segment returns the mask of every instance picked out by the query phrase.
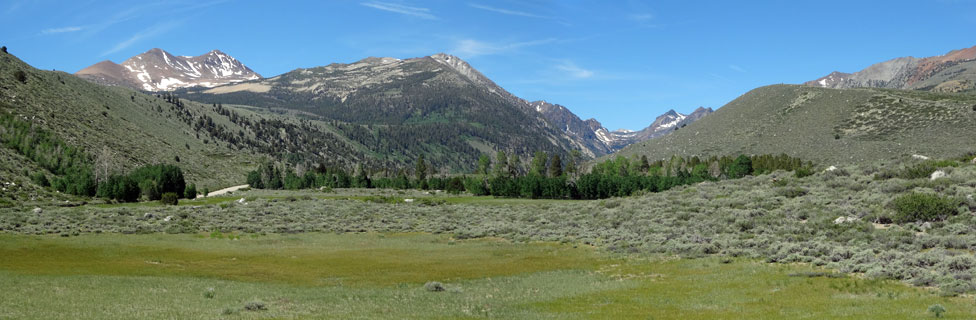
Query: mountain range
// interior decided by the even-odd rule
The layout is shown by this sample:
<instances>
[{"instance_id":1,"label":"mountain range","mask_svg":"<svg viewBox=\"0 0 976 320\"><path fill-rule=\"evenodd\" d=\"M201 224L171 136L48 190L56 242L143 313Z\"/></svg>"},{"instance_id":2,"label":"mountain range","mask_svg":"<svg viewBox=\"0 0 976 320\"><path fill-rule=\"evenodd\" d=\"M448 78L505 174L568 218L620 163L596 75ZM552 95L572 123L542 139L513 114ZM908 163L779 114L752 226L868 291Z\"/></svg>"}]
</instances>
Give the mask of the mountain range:
<instances>
[{"instance_id":1,"label":"mountain range","mask_svg":"<svg viewBox=\"0 0 976 320\"><path fill-rule=\"evenodd\" d=\"M827 88L858 88L863 87L901 89L926 90L938 92L963 92L976 90L976 46L952 51L944 55L924 58L902 57L871 65L863 70L852 73L846 73L835 71L821 78L806 82L805 85Z\"/></svg>"},{"instance_id":2,"label":"mountain range","mask_svg":"<svg viewBox=\"0 0 976 320\"><path fill-rule=\"evenodd\" d=\"M454 121L504 127L505 137L513 134L524 137L538 136L520 129L547 131L539 141L547 141L556 148L542 147L536 142L528 146L556 153L571 149L580 150L586 157L596 157L611 153L629 144L667 134L669 126L685 125L709 113L711 109L700 108L688 116L672 111L660 116L648 127L637 132L625 130L610 131L593 119L583 121L565 107L552 105L543 101L529 102L506 91L460 58L445 54L438 54L414 59L368 58L349 64L332 64L324 67L301 69L267 79L262 78L238 60L217 50L197 57L176 56L160 49L153 49L118 64L104 61L77 72L80 77L102 84L125 86L145 91L174 91L193 100L270 108L295 110L329 119L367 124L402 126L406 124ZM469 153L471 144L484 153L492 149L515 150L526 143L504 143L469 130L459 134L473 137L449 143ZM481 95L491 101L478 103L483 106L506 105L498 110L474 109L464 106L477 98L422 105L430 101L432 92L438 90L443 94L462 92ZM513 121L495 121L514 114L509 109L518 110L527 116ZM392 93L406 86L414 86L420 83L425 85L406 93ZM451 89L464 82L462 86L475 90L459 91ZM377 88L388 87L393 90L376 95ZM484 121L467 121L474 117L487 117ZM427 76L447 73L451 76ZM424 95L428 101L416 99ZM433 122L427 118L442 118ZM523 128L511 127L517 123ZM379 107L375 103L388 104Z\"/></svg>"},{"instance_id":3,"label":"mountain range","mask_svg":"<svg viewBox=\"0 0 976 320\"><path fill-rule=\"evenodd\" d=\"M543 101L530 102L512 95L459 58L444 54L409 59L369 58L352 63L300 69L264 79L236 60L216 51L191 59L153 50L128 61L151 61L141 65L152 81L137 83L118 76L112 86L102 86L108 77L79 76L34 69L12 55L3 52L0 76L0 103L3 109L92 152L112 154L120 169L179 158L189 176L204 185L217 186L236 182L243 171L254 167L261 158L275 158L297 166L321 163L349 168L358 164L387 172L409 168L420 154L428 159L435 172L466 172L472 169L479 155L504 150L526 161L536 150L565 155L579 149L588 157L646 155L655 160L677 155L723 155L779 153L830 164L889 161L910 155L949 156L970 150L976 130L976 97L970 94L946 93L947 83L964 84L968 73L958 67L972 62L966 49L937 58L916 59L890 77L923 90L894 90L869 88L868 84L889 87L895 80L859 83L849 79L822 87L819 80L804 86L778 85L755 89L715 111L702 107L688 115L671 111L657 117L651 125L639 131L609 130L594 119L582 120L563 106ZM0 156L17 167L30 167L29 162L4 150ZM167 86L177 75L200 82ZM166 78L155 73L168 69ZM221 63L234 68L217 69ZM211 65L208 74L199 70Z\"/></svg>"},{"instance_id":4,"label":"mountain range","mask_svg":"<svg viewBox=\"0 0 976 320\"><path fill-rule=\"evenodd\" d=\"M119 64L106 60L83 69L74 74L80 77L100 84L125 86L152 92L173 90L178 88L198 86L211 87L248 80L258 79L262 77L233 57L218 50L214 50L199 56L176 56L160 49L156 48L132 57Z\"/></svg>"},{"instance_id":5,"label":"mountain range","mask_svg":"<svg viewBox=\"0 0 976 320\"><path fill-rule=\"evenodd\" d=\"M679 113L672 109L656 118L650 125L643 129L636 131L621 129L611 131L604 127L600 122L593 118L582 120L562 105L554 104L543 101L535 101L530 104L537 111L541 113L553 124L563 129L564 133L584 142L595 150L600 150L607 154L615 152L633 143L661 137L693 122L713 112L711 108L700 107L687 115Z\"/></svg>"}]
</instances>

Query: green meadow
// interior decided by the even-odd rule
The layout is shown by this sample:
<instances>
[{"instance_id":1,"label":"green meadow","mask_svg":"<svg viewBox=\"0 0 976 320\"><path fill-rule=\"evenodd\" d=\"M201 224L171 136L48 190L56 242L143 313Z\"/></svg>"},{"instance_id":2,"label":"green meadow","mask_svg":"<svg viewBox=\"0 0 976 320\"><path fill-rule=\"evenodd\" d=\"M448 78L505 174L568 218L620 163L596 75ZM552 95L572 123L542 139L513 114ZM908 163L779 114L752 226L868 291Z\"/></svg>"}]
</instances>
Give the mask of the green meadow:
<instances>
[{"instance_id":1,"label":"green meadow","mask_svg":"<svg viewBox=\"0 0 976 320\"><path fill-rule=\"evenodd\" d=\"M947 311L945 318L970 318L976 311L972 297L941 297L931 290L910 287L896 281L863 279L801 264L770 264L748 259L708 258L689 259L663 255L614 254L592 247L542 242L514 243L500 239L455 240L448 236L419 233L301 234L213 234L88 234L75 237L0 235L0 318L79 319L163 319L380 318L623 319L725 319L748 318L779 319L915 319L934 316L926 311L930 305L941 304Z\"/></svg>"}]
</instances>

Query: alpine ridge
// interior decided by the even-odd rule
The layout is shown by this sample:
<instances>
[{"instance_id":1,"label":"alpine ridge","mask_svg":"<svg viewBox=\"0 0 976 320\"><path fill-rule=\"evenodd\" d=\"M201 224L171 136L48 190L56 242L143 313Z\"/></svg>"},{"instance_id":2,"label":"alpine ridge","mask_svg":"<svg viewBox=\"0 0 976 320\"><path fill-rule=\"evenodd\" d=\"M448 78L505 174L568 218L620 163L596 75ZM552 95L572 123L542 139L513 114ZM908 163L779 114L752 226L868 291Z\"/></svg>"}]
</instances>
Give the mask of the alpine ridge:
<instances>
[{"instance_id":1,"label":"alpine ridge","mask_svg":"<svg viewBox=\"0 0 976 320\"><path fill-rule=\"evenodd\" d=\"M207 87L213 87L230 83L259 79L261 76L233 57L218 50L213 50L205 54L193 57L187 56L175 56L161 49L155 48L143 53L132 57L119 64L106 60L76 72L77 76L97 83L106 85L125 86L145 91L170 91L175 89L198 86Z\"/></svg>"},{"instance_id":2,"label":"alpine ridge","mask_svg":"<svg viewBox=\"0 0 976 320\"><path fill-rule=\"evenodd\" d=\"M805 85L825 88L856 88L865 87L899 89L925 90L939 92L959 92L976 90L976 45L974 47L952 51L944 55L925 58L902 57L875 64L855 73L846 73L835 71L824 77L811 81L806 82Z\"/></svg>"},{"instance_id":3,"label":"alpine ridge","mask_svg":"<svg viewBox=\"0 0 976 320\"><path fill-rule=\"evenodd\" d=\"M620 129L612 131L604 127L600 122L595 119L582 120L570 111L566 107L544 101L535 101L530 104L536 111L544 115L548 121L559 127L566 134L595 150L600 150L606 154L615 152L631 144L664 136L713 112L711 108L699 107L690 114L686 115L677 112L673 109L659 116L647 127L638 131Z\"/></svg>"}]
</instances>

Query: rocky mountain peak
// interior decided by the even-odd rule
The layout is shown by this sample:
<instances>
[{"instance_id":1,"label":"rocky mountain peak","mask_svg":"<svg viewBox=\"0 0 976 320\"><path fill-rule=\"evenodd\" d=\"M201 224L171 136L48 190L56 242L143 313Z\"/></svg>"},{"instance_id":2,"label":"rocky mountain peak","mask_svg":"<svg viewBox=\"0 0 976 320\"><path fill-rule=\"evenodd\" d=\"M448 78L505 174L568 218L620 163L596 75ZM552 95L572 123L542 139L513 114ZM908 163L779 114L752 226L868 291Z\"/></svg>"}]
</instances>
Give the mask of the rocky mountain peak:
<instances>
[{"instance_id":1,"label":"rocky mountain peak","mask_svg":"<svg viewBox=\"0 0 976 320\"><path fill-rule=\"evenodd\" d=\"M132 57L119 64L104 61L79 71L75 74L100 84L127 86L146 91L167 91L180 88L197 86L210 87L231 83L257 79L261 76L230 55L218 50L214 50L199 56L176 56L159 48L153 48L141 54Z\"/></svg>"},{"instance_id":2,"label":"rocky mountain peak","mask_svg":"<svg viewBox=\"0 0 976 320\"><path fill-rule=\"evenodd\" d=\"M919 89L928 90L939 87L940 84L962 82L969 80L976 77L976 46L965 49L954 50L943 55L924 58L906 57L901 57L874 64L860 71L852 73L846 73L835 71L821 78L803 83L806 85L827 88L849 88L868 87L902 89ZM970 86L962 90L976 89Z\"/></svg>"}]
</instances>

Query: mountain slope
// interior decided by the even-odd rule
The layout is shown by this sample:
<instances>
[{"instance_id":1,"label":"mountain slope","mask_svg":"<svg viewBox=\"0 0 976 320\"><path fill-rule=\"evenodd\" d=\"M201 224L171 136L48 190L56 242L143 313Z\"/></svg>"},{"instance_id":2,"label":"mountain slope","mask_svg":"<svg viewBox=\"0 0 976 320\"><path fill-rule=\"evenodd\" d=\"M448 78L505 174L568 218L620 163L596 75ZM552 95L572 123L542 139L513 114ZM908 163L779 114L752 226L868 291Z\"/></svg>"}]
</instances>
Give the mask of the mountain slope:
<instances>
[{"instance_id":1,"label":"mountain slope","mask_svg":"<svg viewBox=\"0 0 976 320\"><path fill-rule=\"evenodd\" d=\"M0 53L0 112L12 114L40 129L50 132L71 145L85 148L93 158L104 160L112 171L121 173L141 165L157 163L178 164L184 171L190 181L202 188L240 184L246 171L256 166L258 160L265 157L284 158L289 155L317 163L343 165L349 168L365 159L358 145L334 134L335 129L324 123L277 116L269 116L238 108L201 104L160 95L148 95L129 88L98 85L66 73L37 70L9 54ZM3 162L0 166L22 166L12 162Z\"/></svg>"},{"instance_id":2,"label":"mountain slope","mask_svg":"<svg viewBox=\"0 0 976 320\"><path fill-rule=\"evenodd\" d=\"M652 159L664 159L676 154L686 156L697 155L774 154L782 153L827 165L846 163L859 163L902 159L913 154L940 157L956 156L976 149L976 96L960 94L940 94L925 92L875 89L828 89L805 86L775 85L752 90L700 120L664 137L631 145L619 152L620 156L646 155Z\"/></svg>"},{"instance_id":3,"label":"mountain slope","mask_svg":"<svg viewBox=\"0 0 976 320\"><path fill-rule=\"evenodd\" d=\"M526 101L507 92L459 58L444 54L409 59L369 58L349 64L331 64L327 66L296 70L271 78L249 81L207 89L197 88L178 90L178 94L192 100L212 103L245 104L272 111L298 113L314 119L346 122L356 126L340 128L342 134L365 146L372 156L391 162L410 163L422 154L441 170L462 171L472 170L479 154L503 150L527 156L536 151L565 154L574 149L582 149L584 153L593 156L605 154L604 150L578 141L550 123Z\"/></svg>"},{"instance_id":4,"label":"mountain slope","mask_svg":"<svg viewBox=\"0 0 976 320\"><path fill-rule=\"evenodd\" d=\"M529 104L535 111L539 113L553 126L560 129L565 134L573 138L573 140L585 146L581 150L592 150L591 156L596 156L609 154L615 151L608 143L610 140L609 135L599 130L604 128L596 120L592 119L584 121L565 107L561 105L549 103L545 101L534 101Z\"/></svg>"},{"instance_id":5,"label":"mountain slope","mask_svg":"<svg viewBox=\"0 0 976 320\"><path fill-rule=\"evenodd\" d=\"M106 60L76 72L76 75L100 84L124 86L146 91L169 91L177 88L198 86L209 87L248 80L258 79L262 77L234 58L222 52L215 50L196 57L176 56L160 49L156 48L130 58L119 65Z\"/></svg>"},{"instance_id":6,"label":"mountain slope","mask_svg":"<svg viewBox=\"0 0 976 320\"><path fill-rule=\"evenodd\" d=\"M938 92L959 92L976 90L976 46L969 48L952 51L944 55L925 58L904 57L898 58L872 65L865 69L851 74L836 71L824 77L804 83L807 85L828 88L854 88L865 87L903 89L915 89L930 90Z\"/></svg>"}]
</instances>

